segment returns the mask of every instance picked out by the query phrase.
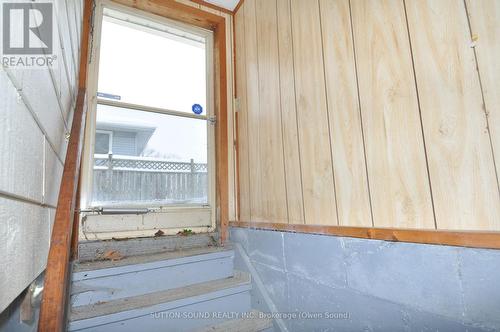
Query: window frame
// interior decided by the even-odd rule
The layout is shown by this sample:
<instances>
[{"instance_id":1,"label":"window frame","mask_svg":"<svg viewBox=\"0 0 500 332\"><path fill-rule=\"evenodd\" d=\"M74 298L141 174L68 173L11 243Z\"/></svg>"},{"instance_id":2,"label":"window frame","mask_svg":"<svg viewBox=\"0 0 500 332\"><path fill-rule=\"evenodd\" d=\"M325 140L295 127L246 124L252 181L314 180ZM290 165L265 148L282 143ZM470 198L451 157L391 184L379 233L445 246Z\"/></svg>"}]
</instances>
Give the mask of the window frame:
<instances>
[{"instance_id":1,"label":"window frame","mask_svg":"<svg viewBox=\"0 0 500 332\"><path fill-rule=\"evenodd\" d=\"M215 79L214 74L215 59L214 55L216 51L213 31L184 23L137 9L115 3L108 0L101 0L96 3L94 30L94 40L90 55L88 81L89 110L87 116L84 152L82 164L82 173L80 207L87 210L96 210L101 207L108 208L148 208L149 213L162 213L184 209L191 209L195 211L205 209L210 211L211 230L215 228L216 224L217 199L216 194L216 154L215 101ZM208 190L207 204L190 203L186 204L168 204L164 203L146 204L141 203L133 204L117 204L101 206L92 206L94 152L96 125L97 104L100 104L182 117L205 120L207 124L207 156ZM142 105L133 104L97 97L99 58L102 24L105 9L115 10L125 14L135 16L199 35L206 39L206 71L207 85L206 113L202 115Z\"/></svg>"},{"instance_id":2,"label":"window frame","mask_svg":"<svg viewBox=\"0 0 500 332\"><path fill-rule=\"evenodd\" d=\"M108 152L104 154L113 154L113 131L107 130L96 129L95 131L96 135L97 133L104 134L108 135ZM100 153L95 153L95 145L94 147L94 154L98 154Z\"/></svg>"}]
</instances>

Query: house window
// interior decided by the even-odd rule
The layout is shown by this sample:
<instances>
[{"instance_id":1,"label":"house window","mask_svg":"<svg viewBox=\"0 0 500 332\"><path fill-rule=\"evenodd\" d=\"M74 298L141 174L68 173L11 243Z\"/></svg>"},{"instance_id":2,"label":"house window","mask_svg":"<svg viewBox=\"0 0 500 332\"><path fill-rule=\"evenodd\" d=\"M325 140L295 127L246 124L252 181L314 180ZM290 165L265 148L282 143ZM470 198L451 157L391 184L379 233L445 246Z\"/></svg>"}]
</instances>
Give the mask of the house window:
<instances>
[{"instance_id":1,"label":"house window","mask_svg":"<svg viewBox=\"0 0 500 332\"><path fill-rule=\"evenodd\" d=\"M189 26L173 21L144 14L138 11L106 3L99 10L98 42L95 62L91 65L97 68L91 93L95 96L92 107L93 132L89 133L94 139L90 165L91 172L86 182L89 189L85 197L87 207L112 208L147 208L152 212L169 210L176 214L175 221L172 225L192 226L193 220L199 225L212 225L215 219L215 127L213 119L213 36L211 31Z\"/></svg>"},{"instance_id":2,"label":"house window","mask_svg":"<svg viewBox=\"0 0 500 332\"><path fill-rule=\"evenodd\" d=\"M94 149L95 154L108 154L112 153L112 132L110 131L96 130L95 141L95 151Z\"/></svg>"}]
</instances>

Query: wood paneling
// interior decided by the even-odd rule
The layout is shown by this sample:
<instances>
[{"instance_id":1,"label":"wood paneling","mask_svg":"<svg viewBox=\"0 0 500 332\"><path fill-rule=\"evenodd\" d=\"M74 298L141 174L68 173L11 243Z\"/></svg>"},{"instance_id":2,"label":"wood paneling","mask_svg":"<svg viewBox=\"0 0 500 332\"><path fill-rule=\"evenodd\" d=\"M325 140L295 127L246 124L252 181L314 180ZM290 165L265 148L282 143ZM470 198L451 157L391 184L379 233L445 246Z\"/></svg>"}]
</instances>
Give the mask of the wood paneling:
<instances>
[{"instance_id":1,"label":"wood paneling","mask_svg":"<svg viewBox=\"0 0 500 332\"><path fill-rule=\"evenodd\" d=\"M161 16L211 30L219 24L224 21L224 18L215 14L204 11L198 8L201 5L190 2L188 5L179 3L173 0L112 0L115 2L130 7L135 8ZM191 5L195 5L197 7L192 7Z\"/></svg>"},{"instance_id":2,"label":"wood paneling","mask_svg":"<svg viewBox=\"0 0 500 332\"><path fill-rule=\"evenodd\" d=\"M266 220L267 216L264 213L262 197L262 168L260 158L260 145L261 137L259 121L260 108L259 83L259 71L257 49L256 9L256 0L246 0L244 6L244 20L245 42L246 72L246 90L247 100L246 104L247 108L248 134L250 186L250 216L251 220Z\"/></svg>"},{"instance_id":3,"label":"wood paneling","mask_svg":"<svg viewBox=\"0 0 500 332\"><path fill-rule=\"evenodd\" d=\"M236 125L235 104L235 77L234 72L235 68L234 57L234 18L231 14L222 13L226 20L226 52L227 84L228 93L227 94L227 106L228 156L228 191L229 213L229 220L234 220L237 216L237 196L236 173Z\"/></svg>"},{"instance_id":4,"label":"wood paneling","mask_svg":"<svg viewBox=\"0 0 500 332\"><path fill-rule=\"evenodd\" d=\"M359 81L359 90L365 137L368 172L373 209L374 227L434 228L434 222L419 115L418 105L414 80L409 43L406 27L403 3L398 0L385 0L373 1L353 0L352 5L353 28Z\"/></svg>"},{"instance_id":5,"label":"wood paneling","mask_svg":"<svg viewBox=\"0 0 500 332\"><path fill-rule=\"evenodd\" d=\"M456 0L441 0L439 1L407 1L408 26L413 48L416 77L420 99L424 133L426 138L430 172L438 229L457 229L500 230L500 204L498 187L479 80L473 48L471 48L471 40L464 3Z\"/></svg>"},{"instance_id":6,"label":"wood paneling","mask_svg":"<svg viewBox=\"0 0 500 332\"><path fill-rule=\"evenodd\" d=\"M262 204L262 212L266 219L275 222L287 222L287 211L282 137L280 93L278 46L276 1L272 0L256 0L256 22L258 41L257 49L259 78L258 82L259 94L259 115L258 119L259 133L259 147L262 189L260 193L260 197Z\"/></svg>"},{"instance_id":7,"label":"wood paneling","mask_svg":"<svg viewBox=\"0 0 500 332\"><path fill-rule=\"evenodd\" d=\"M276 198L270 207L269 178L281 183L284 169L288 223L352 226L361 226L364 233L372 227L390 227L416 229L500 230L500 192L498 177L500 138L500 95L496 86L500 76L500 4L495 0L474 1L470 0L415 1L395 0L245 0L236 12L236 73L240 108L238 130L240 221L263 222L276 220L275 211L282 209L283 201ZM433 238L430 243L440 243L429 233L422 233L421 239ZM274 109L281 108L281 128L277 129L278 116ZM274 182L272 196L284 190ZM384 238L396 233L377 231ZM449 241L466 245L468 240ZM414 241L406 232L403 240ZM275 135L273 130L281 130L282 136ZM283 164L283 170L273 165Z\"/></svg>"},{"instance_id":8,"label":"wood paneling","mask_svg":"<svg viewBox=\"0 0 500 332\"><path fill-rule=\"evenodd\" d=\"M244 15L244 6L235 14L235 48L239 51L235 53L236 57L235 63L236 65L236 94L238 102L236 115L237 119L236 123L238 136L237 140L238 154L238 198L239 206L238 210L239 216L239 220L250 220L250 195L249 158L248 123L248 113L246 99L247 99L246 84L246 59Z\"/></svg>"},{"instance_id":9,"label":"wood paneling","mask_svg":"<svg viewBox=\"0 0 500 332\"><path fill-rule=\"evenodd\" d=\"M277 8L279 63L280 97L282 123L283 141L283 149L285 169L286 189L288 216L288 223L304 223L304 215L303 196L299 147L298 143L297 118L295 91L293 45L292 38L290 14L290 0L277 0L276 4Z\"/></svg>"},{"instance_id":10,"label":"wood paneling","mask_svg":"<svg viewBox=\"0 0 500 332\"><path fill-rule=\"evenodd\" d=\"M320 0L320 6L326 81L332 150L339 219L339 225L364 226L372 226L368 188L360 114L354 57L349 4L349 0Z\"/></svg>"},{"instance_id":11,"label":"wood paneling","mask_svg":"<svg viewBox=\"0 0 500 332\"><path fill-rule=\"evenodd\" d=\"M208 10L209 9L220 12L222 14L227 14L231 15L234 14L230 10L213 4L203 0L191 0L191 1L199 4L203 10Z\"/></svg>"},{"instance_id":12,"label":"wood paneling","mask_svg":"<svg viewBox=\"0 0 500 332\"><path fill-rule=\"evenodd\" d=\"M319 6L318 1L300 0L291 0L291 9L292 33L295 74L296 96L299 144L301 159L302 180L305 217L305 224L337 224L337 218L330 138L324 74Z\"/></svg>"},{"instance_id":13,"label":"wood paneling","mask_svg":"<svg viewBox=\"0 0 500 332\"><path fill-rule=\"evenodd\" d=\"M466 3L470 22L470 26L474 42L478 68L480 75L485 105L488 118L489 129L494 157L496 162L497 182L500 175L500 89L498 86L500 75L500 1L496 0L467 0Z\"/></svg>"}]
</instances>

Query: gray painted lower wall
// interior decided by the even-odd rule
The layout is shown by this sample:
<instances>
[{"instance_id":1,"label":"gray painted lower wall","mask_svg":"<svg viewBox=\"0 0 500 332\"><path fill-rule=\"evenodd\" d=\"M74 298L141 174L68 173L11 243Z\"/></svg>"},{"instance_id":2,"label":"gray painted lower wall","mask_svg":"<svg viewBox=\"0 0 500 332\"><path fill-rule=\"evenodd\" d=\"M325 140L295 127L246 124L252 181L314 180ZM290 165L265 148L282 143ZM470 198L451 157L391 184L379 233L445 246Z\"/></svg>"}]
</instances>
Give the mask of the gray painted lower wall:
<instances>
[{"instance_id":1,"label":"gray painted lower wall","mask_svg":"<svg viewBox=\"0 0 500 332\"><path fill-rule=\"evenodd\" d=\"M263 299L267 294L278 312L332 313L333 319L283 319L284 324L289 331L500 331L500 251L443 246L391 242L340 237L270 231L241 228L232 228L230 240L243 251L236 255L235 268L249 271L244 258L263 285L263 289L255 288L253 307L265 311L270 310Z\"/></svg>"}]
</instances>

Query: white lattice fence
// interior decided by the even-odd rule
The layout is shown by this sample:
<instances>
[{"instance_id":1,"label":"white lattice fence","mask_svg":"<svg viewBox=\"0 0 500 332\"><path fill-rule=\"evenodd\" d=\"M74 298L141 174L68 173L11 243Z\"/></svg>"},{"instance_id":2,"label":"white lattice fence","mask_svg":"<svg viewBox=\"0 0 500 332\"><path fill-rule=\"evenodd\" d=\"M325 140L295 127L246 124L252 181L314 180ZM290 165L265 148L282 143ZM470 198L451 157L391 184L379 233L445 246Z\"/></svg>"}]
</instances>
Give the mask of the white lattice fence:
<instances>
[{"instance_id":1,"label":"white lattice fence","mask_svg":"<svg viewBox=\"0 0 500 332\"><path fill-rule=\"evenodd\" d=\"M207 172L207 163L195 163L193 159L189 162L175 162L144 157L112 156L114 155L95 155L94 167L101 168L115 169L116 168L123 170L157 171L172 172Z\"/></svg>"},{"instance_id":2,"label":"white lattice fence","mask_svg":"<svg viewBox=\"0 0 500 332\"><path fill-rule=\"evenodd\" d=\"M93 199L94 203L152 202L179 203L183 202L194 203L207 203L208 190L207 164L190 162L173 162L148 158L96 155L94 164L93 189Z\"/></svg>"}]
</instances>

